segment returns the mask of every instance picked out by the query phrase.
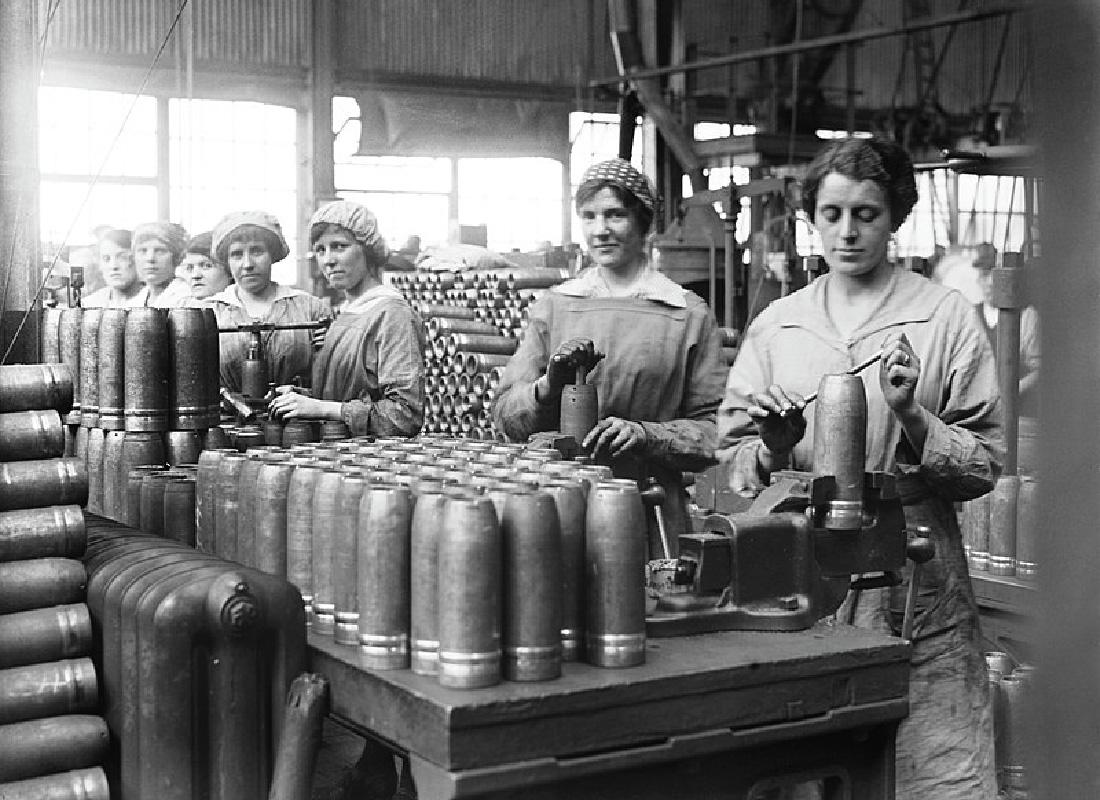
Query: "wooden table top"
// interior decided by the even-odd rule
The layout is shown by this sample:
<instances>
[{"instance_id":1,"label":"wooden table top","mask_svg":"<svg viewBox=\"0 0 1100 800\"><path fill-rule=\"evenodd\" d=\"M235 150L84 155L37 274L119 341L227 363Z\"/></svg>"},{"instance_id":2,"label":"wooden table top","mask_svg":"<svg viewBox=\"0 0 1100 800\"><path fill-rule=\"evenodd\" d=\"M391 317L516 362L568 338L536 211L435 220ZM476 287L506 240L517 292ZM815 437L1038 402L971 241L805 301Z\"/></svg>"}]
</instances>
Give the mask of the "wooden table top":
<instances>
[{"instance_id":1,"label":"wooden table top","mask_svg":"<svg viewBox=\"0 0 1100 800\"><path fill-rule=\"evenodd\" d=\"M308 635L310 668L331 680L333 713L448 771L547 758L573 757L713 731L723 732L816 719L838 729L858 725L860 709L873 709L869 722L903 718L907 710L909 646L898 638L847 626L820 624L806 631L779 633L734 631L648 640L646 664L626 669L604 669L581 663L565 663L561 679L533 683L505 682L490 688L463 691L441 687L435 679L406 670L382 671L366 669L357 648L335 644L329 636Z\"/></svg>"}]
</instances>

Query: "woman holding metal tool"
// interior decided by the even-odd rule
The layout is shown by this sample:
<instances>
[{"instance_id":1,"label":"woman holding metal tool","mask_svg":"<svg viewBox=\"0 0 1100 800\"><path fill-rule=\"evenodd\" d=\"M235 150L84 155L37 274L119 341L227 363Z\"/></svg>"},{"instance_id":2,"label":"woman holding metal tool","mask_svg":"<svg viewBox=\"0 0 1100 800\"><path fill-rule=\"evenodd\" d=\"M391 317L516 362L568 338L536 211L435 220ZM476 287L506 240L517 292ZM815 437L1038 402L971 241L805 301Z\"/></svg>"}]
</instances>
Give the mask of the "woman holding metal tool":
<instances>
[{"instance_id":1,"label":"woman holding metal tool","mask_svg":"<svg viewBox=\"0 0 1100 800\"><path fill-rule=\"evenodd\" d=\"M716 320L704 301L655 270L646 252L646 238L655 214L656 200L647 178L622 159L593 164L584 174L574 199L592 265L573 279L556 286L530 308L529 324L516 353L507 364L493 409L494 422L510 439L523 441L535 432L560 430L562 390L576 380L578 368L597 389L599 420L579 444L599 462L610 464L617 476L657 480L665 490L664 513L667 543L675 556L678 534L689 531L682 471L698 471L714 463L715 419L725 372ZM662 545L651 536L650 558L660 558Z\"/></svg>"},{"instance_id":2,"label":"woman holding metal tool","mask_svg":"<svg viewBox=\"0 0 1100 800\"><path fill-rule=\"evenodd\" d=\"M910 713L897 732L896 797L970 800L996 797L991 708L976 607L953 503L989 493L999 472L1003 448L996 375L990 345L965 297L887 261L888 242L917 200L912 164L904 149L888 141L849 139L828 144L808 167L802 188L803 206L819 232L830 272L796 293L774 302L751 323L730 374L719 418L721 458L730 461L732 489L750 496L760 491L774 471L786 468L812 471L813 417L802 412L823 374L862 371L867 398L866 470L892 472L897 478L908 527L928 526L936 554L923 568L917 600L910 687ZM899 632L908 576L900 587L851 594L837 615L858 625Z\"/></svg>"},{"instance_id":3,"label":"woman holding metal tool","mask_svg":"<svg viewBox=\"0 0 1100 800\"><path fill-rule=\"evenodd\" d=\"M323 347L314 359L312 379L313 397L281 386L269 409L277 418L325 419L344 422L352 435L389 435L412 436L419 432L423 421L424 392L423 375L424 327L418 315L397 291L383 283L382 274L388 253L385 241L379 233L377 219L366 207L347 201L336 201L319 208L310 219L311 250L328 283L343 294L343 299L336 307L337 317L327 333Z\"/></svg>"},{"instance_id":4,"label":"woman holding metal tool","mask_svg":"<svg viewBox=\"0 0 1100 800\"><path fill-rule=\"evenodd\" d=\"M290 253L278 220L271 214L261 211L244 211L229 214L222 218L213 229L211 251L217 261L227 265L235 282L210 298L220 328L244 327L257 324L274 326L326 322L331 319L331 311L325 302L303 291L277 283L271 279L272 266ZM316 330L298 329L288 330L268 329L258 332L269 381L276 384L309 383L314 352L324 338L324 326ZM235 334L222 334L220 338L220 372L222 385L231 392L242 392L241 369L255 338L246 331Z\"/></svg>"}]
</instances>

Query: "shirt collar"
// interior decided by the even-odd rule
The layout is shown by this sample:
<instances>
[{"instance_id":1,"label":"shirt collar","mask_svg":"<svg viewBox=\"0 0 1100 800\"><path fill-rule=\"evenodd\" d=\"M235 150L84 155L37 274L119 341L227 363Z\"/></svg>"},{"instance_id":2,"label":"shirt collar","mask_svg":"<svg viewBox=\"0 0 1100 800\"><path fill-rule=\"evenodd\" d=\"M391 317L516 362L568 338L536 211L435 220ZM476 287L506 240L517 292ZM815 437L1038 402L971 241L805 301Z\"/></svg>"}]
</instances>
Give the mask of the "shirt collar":
<instances>
[{"instance_id":1,"label":"shirt collar","mask_svg":"<svg viewBox=\"0 0 1100 800\"><path fill-rule=\"evenodd\" d=\"M675 308L687 308L685 289L648 264L636 281L629 296L659 302ZM577 297L610 297L611 293L607 283L600 273L598 267L593 266L584 270L576 277L557 286L553 290L561 294Z\"/></svg>"},{"instance_id":2,"label":"shirt collar","mask_svg":"<svg viewBox=\"0 0 1100 800\"><path fill-rule=\"evenodd\" d=\"M360 313L376 300L388 297L402 298L401 294L390 286L383 284L371 288L358 297L345 300L334 306L334 310L338 313Z\"/></svg>"},{"instance_id":3,"label":"shirt collar","mask_svg":"<svg viewBox=\"0 0 1100 800\"><path fill-rule=\"evenodd\" d=\"M237 293L237 284L231 284L221 292L210 298L211 302L220 302L237 307L243 307L243 303L240 299ZM296 288L276 283L276 293L273 300L277 300L289 297L300 295L305 293Z\"/></svg>"},{"instance_id":4,"label":"shirt collar","mask_svg":"<svg viewBox=\"0 0 1100 800\"><path fill-rule=\"evenodd\" d=\"M849 339L854 342L899 324L925 322L929 320L946 298L957 291L929 280L905 268L895 266L878 308L868 321L851 333ZM773 303L784 307L781 326L804 328L829 341L838 335L824 310L826 296L832 275L826 274L802 289Z\"/></svg>"}]
</instances>

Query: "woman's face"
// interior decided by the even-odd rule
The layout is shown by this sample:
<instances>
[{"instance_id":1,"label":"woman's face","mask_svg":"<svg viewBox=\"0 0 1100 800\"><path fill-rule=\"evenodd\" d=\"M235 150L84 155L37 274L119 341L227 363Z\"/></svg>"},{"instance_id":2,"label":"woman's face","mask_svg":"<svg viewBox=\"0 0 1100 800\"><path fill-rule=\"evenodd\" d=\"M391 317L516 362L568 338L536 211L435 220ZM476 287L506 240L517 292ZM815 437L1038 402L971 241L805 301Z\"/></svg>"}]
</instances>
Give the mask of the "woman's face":
<instances>
[{"instance_id":1,"label":"woman's face","mask_svg":"<svg viewBox=\"0 0 1100 800\"><path fill-rule=\"evenodd\" d=\"M345 291L353 290L361 284L368 274L366 258L362 245L347 231L330 225L313 244L312 252L329 285L334 289Z\"/></svg>"},{"instance_id":2,"label":"woman's face","mask_svg":"<svg viewBox=\"0 0 1100 800\"><path fill-rule=\"evenodd\" d=\"M105 283L110 289L127 290L131 288L139 281L134 264L134 257L131 250L121 247L111 240L105 239L100 241L98 248L99 252L100 270Z\"/></svg>"},{"instance_id":3,"label":"woman's face","mask_svg":"<svg viewBox=\"0 0 1100 800\"><path fill-rule=\"evenodd\" d=\"M164 242L156 239L145 239L135 246L133 250L138 273L142 281L147 285L155 287L163 287L172 281L175 276L175 265L172 252Z\"/></svg>"},{"instance_id":4,"label":"woman's face","mask_svg":"<svg viewBox=\"0 0 1100 800\"><path fill-rule=\"evenodd\" d=\"M892 232L891 215L884 190L877 184L869 180L857 181L835 172L825 176L819 187L813 221L821 236L826 262L832 272L853 276L868 274L886 260L888 243Z\"/></svg>"},{"instance_id":5,"label":"woman's face","mask_svg":"<svg viewBox=\"0 0 1100 800\"><path fill-rule=\"evenodd\" d=\"M208 257L200 253L186 253L181 266L190 287L192 297L196 299L204 299L219 293L229 285L230 276L227 270Z\"/></svg>"},{"instance_id":6,"label":"woman's face","mask_svg":"<svg viewBox=\"0 0 1100 800\"><path fill-rule=\"evenodd\" d=\"M237 284L249 294L258 294L270 287L271 279L272 257L264 242L258 239L247 239L231 242L228 247L227 258L230 271Z\"/></svg>"},{"instance_id":7,"label":"woman's face","mask_svg":"<svg viewBox=\"0 0 1100 800\"><path fill-rule=\"evenodd\" d=\"M643 260L645 233L636 217L624 207L623 203L610 188L605 187L589 200L581 205L578 211L587 248L594 264L613 271L623 271Z\"/></svg>"}]
</instances>

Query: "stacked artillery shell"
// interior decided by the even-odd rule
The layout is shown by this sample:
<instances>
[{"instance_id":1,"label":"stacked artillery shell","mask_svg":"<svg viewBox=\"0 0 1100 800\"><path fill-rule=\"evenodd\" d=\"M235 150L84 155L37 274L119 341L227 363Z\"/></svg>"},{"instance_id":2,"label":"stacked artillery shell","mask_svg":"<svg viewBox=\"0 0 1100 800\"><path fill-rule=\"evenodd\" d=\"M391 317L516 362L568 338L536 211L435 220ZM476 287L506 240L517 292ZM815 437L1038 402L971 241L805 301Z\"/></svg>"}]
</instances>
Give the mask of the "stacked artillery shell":
<instances>
[{"instance_id":1,"label":"stacked artillery shell","mask_svg":"<svg viewBox=\"0 0 1100 800\"><path fill-rule=\"evenodd\" d=\"M428 345L425 356L425 433L500 442L503 438L492 423L490 411L505 364L516 349L527 323L528 308L550 288L568 278L566 270L545 268L467 272L419 272L396 275L393 280L395 286L421 315L427 328Z\"/></svg>"},{"instance_id":2,"label":"stacked artillery shell","mask_svg":"<svg viewBox=\"0 0 1100 800\"><path fill-rule=\"evenodd\" d=\"M54 311L44 320L43 351L65 365L72 377L63 429L65 453L82 459L89 479L88 510L125 522L125 489L131 469L137 466L194 463L219 420L217 369L217 324L211 309L75 309ZM22 368L20 395L26 395L27 370L45 370L53 381L60 366L50 364ZM56 408L58 402L48 399L42 408ZM56 387L39 388L56 396Z\"/></svg>"},{"instance_id":3,"label":"stacked artillery shell","mask_svg":"<svg viewBox=\"0 0 1100 800\"><path fill-rule=\"evenodd\" d=\"M549 680L561 674L562 662L584 660L588 634L587 661L606 667L630 666L644 660L644 540L635 535L646 526L637 485L632 481L611 482L608 469L561 460L556 451L527 449L524 445L424 435L412 440L356 438L282 448L269 446L243 454L233 450L204 451L196 468L199 503L196 531L199 547L283 577L300 590L313 634L333 637L336 643L358 648L365 663L376 669L412 669L457 688L487 685L502 680Z\"/></svg>"},{"instance_id":4,"label":"stacked artillery shell","mask_svg":"<svg viewBox=\"0 0 1100 800\"><path fill-rule=\"evenodd\" d=\"M99 705L98 679L91 658L93 643L91 619L87 608L87 574L82 560L88 539L81 505L87 497L87 473L78 459L62 457L61 412L67 412L72 395L72 378L68 367L58 367L54 376L52 368L0 367L0 409L49 404L42 399L62 385L60 394L69 398L59 407L0 413L0 508L0 797L82 797L107 799L107 783L102 769L108 742L105 722L95 715ZM48 425L25 415L49 414ZM63 794L78 782L84 794ZM10 450L15 441L22 441L23 454ZM39 374L41 380L26 380L31 371ZM82 778L75 778L71 770L81 770ZM21 455L28 460L6 461Z\"/></svg>"}]
</instances>

